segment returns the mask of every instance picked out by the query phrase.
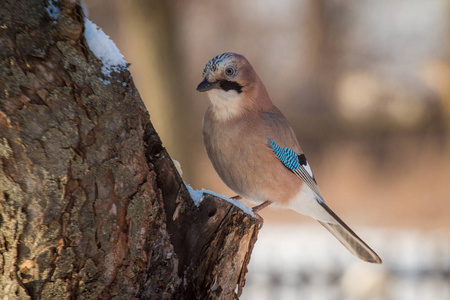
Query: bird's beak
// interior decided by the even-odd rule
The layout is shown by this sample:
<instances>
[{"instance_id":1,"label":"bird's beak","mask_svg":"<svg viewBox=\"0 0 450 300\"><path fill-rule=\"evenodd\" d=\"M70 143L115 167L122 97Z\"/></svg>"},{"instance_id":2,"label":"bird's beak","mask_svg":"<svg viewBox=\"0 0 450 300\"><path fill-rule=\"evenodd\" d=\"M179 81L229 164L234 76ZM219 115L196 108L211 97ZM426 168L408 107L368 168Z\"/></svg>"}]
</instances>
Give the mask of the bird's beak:
<instances>
[{"instance_id":1,"label":"bird's beak","mask_svg":"<svg viewBox=\"0 0 450 300\"><path fill-rule=\"evenodd\" d=\"M197 91L201 92L205 92L218 87L218 82L208 82L205 77L205 79L200 83L199 83L196 89Z\"/></svg>"}]
</instances>

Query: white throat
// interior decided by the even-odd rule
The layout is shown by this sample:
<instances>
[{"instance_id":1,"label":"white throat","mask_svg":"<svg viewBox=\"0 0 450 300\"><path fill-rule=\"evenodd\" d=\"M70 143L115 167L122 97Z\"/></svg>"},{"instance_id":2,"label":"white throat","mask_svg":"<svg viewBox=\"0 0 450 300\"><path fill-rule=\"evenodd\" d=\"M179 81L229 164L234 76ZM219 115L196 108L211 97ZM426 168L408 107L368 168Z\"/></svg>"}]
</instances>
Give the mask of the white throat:
<instances>
[{"instance_id":1,"label":"white throat","mask_svg":"<svg viewBox=\"0 0 450 300\"><path fill-rule=\"evenodd\" d=\"M238 115L243 111L241 102L242 98L242 94L241 94L234 90L225 91L221 89L213 89L207 92L212 105L212 110L215 114L216 118L220 120L226 120L230 118L234 117Z\"/></svg>"}]
</instances>

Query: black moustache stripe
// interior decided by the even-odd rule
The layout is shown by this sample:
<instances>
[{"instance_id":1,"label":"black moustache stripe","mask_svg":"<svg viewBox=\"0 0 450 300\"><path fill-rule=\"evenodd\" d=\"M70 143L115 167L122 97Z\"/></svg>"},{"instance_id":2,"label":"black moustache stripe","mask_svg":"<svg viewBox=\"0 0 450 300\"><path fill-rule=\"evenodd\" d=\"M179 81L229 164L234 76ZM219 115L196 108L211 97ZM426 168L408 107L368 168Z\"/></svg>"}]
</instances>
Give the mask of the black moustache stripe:
<instances>
[{"instance_id":1,"label":"black moustache stripe","mask_svg":"<svg viewBox=\"0 0 450 300\"><path fill-rule=\"evenodd\" d=\"M239 93L241 93L243 87L238 83L234 81L222 80L221 79L220 84L221 89L226 90L224 91L235 90Z\"/></svg>"}]
</instances>

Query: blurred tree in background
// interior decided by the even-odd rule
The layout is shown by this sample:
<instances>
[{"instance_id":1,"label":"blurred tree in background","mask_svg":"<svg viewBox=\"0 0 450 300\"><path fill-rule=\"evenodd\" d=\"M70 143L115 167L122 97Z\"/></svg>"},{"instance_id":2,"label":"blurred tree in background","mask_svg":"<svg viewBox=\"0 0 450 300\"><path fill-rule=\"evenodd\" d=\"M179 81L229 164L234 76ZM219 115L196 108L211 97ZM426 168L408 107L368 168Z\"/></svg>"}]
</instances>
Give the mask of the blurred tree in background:
<instances>
[{"instance_id":1,"label":"blurred tree in background","mask_svg":"<svg viewBox=\"0 0 450 300\"><path fill-rule=\"evenodd\" d=\"M325 196L331 195L339 210L356 216L356 220L375 224L384 219L387 225L412 224L419 226L450 226L449 206L450 188L446 186L450 175L449 131L450 121L450 2L444 0L422 1L316 1L312 0L258 1L149 1L87 0L91 19L111 35L131 66L135 81L147 106L154 112L151 118L171 154L181 162L186 180L196 186L231 194L215 174L206 156L201 139L201 119L208 103L206 97L195 92L204 64L215 55L228 51L245 54L260 74L275 102L291 122L314 169ZM432 207L422 205L430 201L436 204ZM369 216L358 220L359 214ZM272 218L270 211L262 213ZM405 198L409 205L404 208Z\"/></svg>"}]
</instances>

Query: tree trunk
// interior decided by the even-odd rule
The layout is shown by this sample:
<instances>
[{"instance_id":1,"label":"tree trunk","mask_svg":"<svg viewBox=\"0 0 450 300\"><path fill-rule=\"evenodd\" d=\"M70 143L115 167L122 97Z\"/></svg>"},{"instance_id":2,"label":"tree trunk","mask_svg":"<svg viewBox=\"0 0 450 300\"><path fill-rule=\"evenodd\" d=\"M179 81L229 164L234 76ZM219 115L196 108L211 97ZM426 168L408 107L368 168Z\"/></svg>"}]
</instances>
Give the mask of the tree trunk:
<instances>
[{"instance_id":1,"label":"tree trunk","mask_svg":"<svg viewBox=\"0 0 450 300\"><path fill-rule=\"evenodd\" d=\"M155 131L127 69L113 73L112 78L106 78L102 71L102 62L90 51L85 39L83 15L78 2L69 0L48 0L48 7L43 0L0 0L0 297L7 299L107 299L111 298L176 299L234 299L241 294L252 249L257 237L258 221L227 202L207 195L197 208Z\"/></svg>"}]
</instances>

